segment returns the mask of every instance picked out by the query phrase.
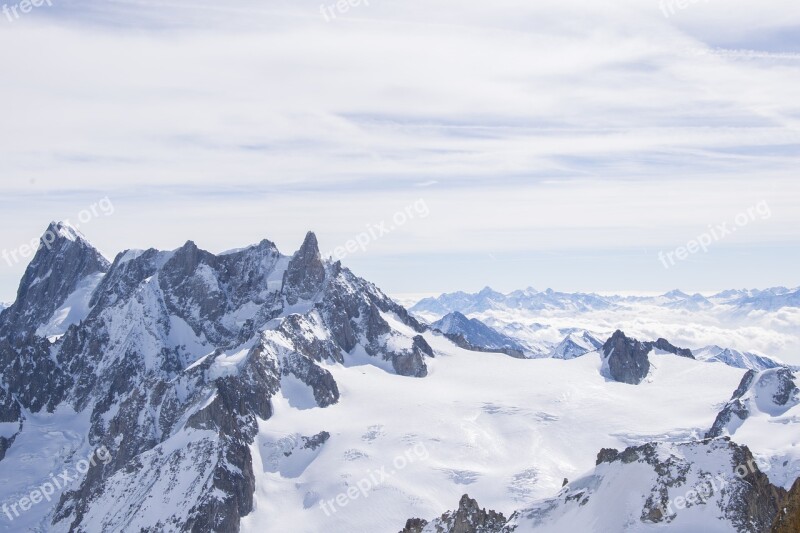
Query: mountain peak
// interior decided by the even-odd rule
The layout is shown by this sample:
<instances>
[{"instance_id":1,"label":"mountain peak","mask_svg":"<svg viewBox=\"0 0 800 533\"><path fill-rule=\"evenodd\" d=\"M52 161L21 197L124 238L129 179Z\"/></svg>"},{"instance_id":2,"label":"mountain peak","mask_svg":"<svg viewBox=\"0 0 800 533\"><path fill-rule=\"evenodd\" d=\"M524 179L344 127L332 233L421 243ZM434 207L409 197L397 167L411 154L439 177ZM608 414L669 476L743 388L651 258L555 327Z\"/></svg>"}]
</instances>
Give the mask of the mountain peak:
<instances>
[{"instance_id":1,"label":"mountain peak","mask_svg":"<svg viewBox=\"0 0 800 533\"><path fill-rule=\"evenodd\" d=\"M51 222L40 238L40 245L28 266L18 288L16 301L9 308L9 319L4 325L13 335L23 336L49 318L77 288L84 279L94 274L107 272L110 264L77 229L65 222Z\"/></svg>"},{"instance_id":2,"label":"mountain peak","mask_svg":"<svg viewBox=\"0 0 800 533\"><path fill-rule=\"evenodd\" d=\"M668 292L663 295L664 297L671 298L690 298L690 295L687 294L679 289L675 289L673 290Z\"/></svg>"},{"instance_id":3,"label":"mountain peak","mask_svg":"<svg viewBox=\"0 0 800 533\"><path fill-rule=\"evenodd\" d=\"M300 299L310 299L322 288L326 275L325 268L321 256L316 235L312 232L308 232L301 247L293 256L284 275L283 287L282 291L290 305L294 305Z\"/></svg>"}]
</instances>

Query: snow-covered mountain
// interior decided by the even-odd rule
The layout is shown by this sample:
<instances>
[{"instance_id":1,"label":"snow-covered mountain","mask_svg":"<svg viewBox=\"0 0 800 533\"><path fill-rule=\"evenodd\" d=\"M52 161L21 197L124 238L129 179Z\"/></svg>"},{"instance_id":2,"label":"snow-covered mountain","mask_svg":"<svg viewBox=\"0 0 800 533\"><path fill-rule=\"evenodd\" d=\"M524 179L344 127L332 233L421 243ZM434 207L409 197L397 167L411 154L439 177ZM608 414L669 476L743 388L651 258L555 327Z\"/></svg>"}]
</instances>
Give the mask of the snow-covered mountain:
<instances>
[{"instance_id":1,"label":"snow-covered mountain","mask_svg":"<svg viewBox=\"0 0 800 533\"><path fill-rule=\"evenodd\" d=\"M26 271L15 302L0 315L0 359L3 363L1 397L3 405L2 478L37 455L53 430L63 435L67 464L89 448L114 450L110 462L92 464L82 479L69 487L55 504L15 516L14 526L58 530L97 530L184 529L237 531L241 517L252 511L254 475L250 447L262 421L274 415L271 398L285 390L297 406L325 408L339 401L339 388L324 363L373 364L398 376L425 377L432 350L421 335L425 328L371 284L336 263L322 262L314 234L309 234L299 251L291 257L282 255L270 241L218 257L189 242L175 251L126 251L109 264L84 238L62 223L47 229L57 236L51 246L41 248ZM52 459L24 469L30 476L15 475L2 496L15 497L55 466Z\"/></svg>"},{"instance_id":2,"label":"snow-covered mountain","mask_svg":"<svg viewBox=\"0 0 800 533\"><path fill-rule=\"evenodd\" d=\"M211 254L190 241L174 251L127 250L108 261L81 235L66 224L52 224L48 229L57 239L37 252L21 281L16 300L0 317L0 531L198 531L397 532L409 517L439 517L466 492L497 513L479 513L468 498L461 516L484 516L486 523L525 530L532 523L548 527L631 524L644 528L655 515L638 515L653 494L671 497L707 472L725 476L732 457L748 457L744 447L773 468L757 481L765 491L788 489L800 475L796 436L800 421L791 391L780 409L772 409L761 394L739 396L750 414L738 428L724 424L731 441L703 439L725 412L744 371L727 365L706 364L654 333L624 333L608 322L598 329L506 321L507 307L491 307L487 326L520 324L526 333L546 333L548 350L562 344L564 358L519 359L456 341L419 321L375 286L336 262L322 260L315 234L309 233L296 253L284 256L270 240L225 254ZM742 490L743 500L727 496L714 502L716 512L665 514L657 527L680 531L681 516L736 525L740 518L764 524L774 509L759 491ZM516 300L560 301L563 295L519 291ZM498 339L470 320L461 326L485 340ZM546 304L546 313L573 313L578 304ZM608 501L627 487L627 499L612 506ZM604 309L587 294L585 309ZM594 348L578 357L578 347ZM752 383L773 383L768 376Z\"/></svg>"},{"instance_id":3,"label":"snow-covered mountain","mask_svg":"<svg viewBox=\"0 0 800 533\"><path fill-rule=\"evenodd\" d=\"M603 340L619 328L639 338L664 337L699 354L698 358L704 361L718 362L745 369L763 369L783 364L780 359L794 360L800 352L800 307L791 295L798 291L780 287L766 290L730 290L713 295L689 294L676 289L661 295L624 296L559 293L550 290L543 292L527 289L505 295L487 288L476 294L456 293L423 299L410 308L410 312L422 320L432 322L441 319L441 313L459 312L471 319L476 319L525 346L528 354L535 357L563 357L563 352L586 353L588 346L575 338L587 330L596 339Z\"/></svg>"},{"instance_id":4,"label":"snow-covered mountain","mask_svg":"<svg viewBox=\"0 0 800 533\"><path fill-rule=\"evenodd\" d=\"M542 533L627 531L632 532L660 531L769 532L785 508L788 492L771 484L767 476L759 470L758 462L747 447L722 439L683 443L651 443L622 450L604 449L598 454L597 465L590 473L566 484L556 495L513 513L509 519L497 512L480 508L478 502L464 495L455 511L448 512L428 523L425 519L410 519L401 533L458 533L464 531L487 533Z\"/></svg>"},{"instance_id":5,"label":"snow-covered mountain","mask_svg":"<svg viewBox=\"0 0 800 533\"><path fill-rule=\"evenodd\" d=\"M603 342L587 331L581 332L572 332L567 335L562 342L557 345L553 350L550 356L557 359L571 359L582 356L590 352L597 350L602 347Z\"/></svg>"},{"instance_id":6,"label":"snow-covered mountain","mask_svg":"<svg viewBox=\"0 0 800 533\"><path fill-rule=\"evenodd\" d=\"M764 356L749 352L744 352L712 345L693 351L695 357L699 360L707 362L717 362L738 368L758 371L786 366L785 364L774 359Z\"/></svg>"},{"instance_id":7,"label":"snow-covered mountain","mask_svg":"<svg viewBox=\"0 0 800 533\"><path fill-rule=\"evenodd\" d=\"M454 312L433 323L431 327L451 337L452 340L463 347L480 349L480 350L501 352L516 356L523 357L526 350L525 346L509 336L500 333L476 319L470 319L458 312Z\"/></svg>"},{"instance_id":8,"label":"snow-covered mountain","mask_svg":"<svg viewBox=\"0 0 800 533\"><path fill-rule=\"evenodd\" d=\"M423 314L443 315L456 311L466 314L494 310L516 309L535 310L557 310L579 312L590 310L605 309L612 307L613 303L598 295L592 294L555 292L551 289L540 292L532 288L515 291L505 295L486 287L478 293L471 294L460 292L445 294L435 298L425 298L409 309L413 313Z\"/></svg>"}]
</instances>

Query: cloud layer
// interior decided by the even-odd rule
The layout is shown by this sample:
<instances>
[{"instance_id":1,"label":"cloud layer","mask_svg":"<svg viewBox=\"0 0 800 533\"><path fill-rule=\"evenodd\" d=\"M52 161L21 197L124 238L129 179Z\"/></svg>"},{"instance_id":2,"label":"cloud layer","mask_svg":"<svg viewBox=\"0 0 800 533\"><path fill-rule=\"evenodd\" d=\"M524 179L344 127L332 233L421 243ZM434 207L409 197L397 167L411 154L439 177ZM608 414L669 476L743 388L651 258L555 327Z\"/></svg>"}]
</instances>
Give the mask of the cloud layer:
<instances>
[{"instance_id":1,"label":"cloud layer","mask_svg":"<svg viewBox=\"0 0 800 533\"><path fill-rule=\"evenodd\" d=\"M398 229L353 261L371 274L390 257L412 265L428 255L503 254L508 258L540 253L591 254L647 250L652 257L651 282L639 275L636 287L624 287L626 276L608 268L595 289L661 288L675 281L662 271L653 254L682 245L709 226L728 219L760 201L768 201L774 216L737 233L719 247L767 247L770 264L785 264L798 239L800 187L798 183L800 55L790 30L800 25L800 13L793 2L699 2L671 10L671 2L541 2L369 1L327 22L317 2L229 2L223 6L202 0L195 2L60 2L1 25L0 60L4 70L0 165L3 247L13 249L39 233L52 218L68 218L108 194L115 202L116 215L84 230L109 255L127 247L176 247L189 237L216 251L269 237L289 253L308 229L317 229L324 247L332 248L421 197L430 205L431 216ZM408 276L446 280L446 271L424 269L375 279L392 290L434 290L429 286L411 286ZM790 284L788 267L757 276L751 260L738 265L742 285ZM711 288L724 258L705 257L690 270L698 288ZM520 286L539 282L510 261L499 270L503 280ZM568 289L579 283L556 266L536 274ZM2 294L8 297L22 267L1 265ZM475 266L457 282L482 286L495 275Z\"/></svg>"}]
</instances>

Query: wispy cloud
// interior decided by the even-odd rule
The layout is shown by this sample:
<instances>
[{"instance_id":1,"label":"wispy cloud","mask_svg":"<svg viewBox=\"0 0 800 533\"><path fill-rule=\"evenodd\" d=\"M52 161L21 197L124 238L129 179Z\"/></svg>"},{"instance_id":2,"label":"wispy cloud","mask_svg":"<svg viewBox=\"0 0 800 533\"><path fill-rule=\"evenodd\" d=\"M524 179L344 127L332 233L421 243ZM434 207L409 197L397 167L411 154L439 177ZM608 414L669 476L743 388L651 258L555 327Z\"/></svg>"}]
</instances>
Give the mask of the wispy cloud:
<instances>
[{"instance_id":1,"label":"wispy cloud","mask_svg":"<svg viewBox=\"0 0 800 533\"><path fill-rule=\"evenodd\" d=\"M0 28L0 62L4 71L0 99L5 102L0 133L4 237L16 242L84 200L71 196L110 194L119 209L112 226L94 236L105 250L145 244L168 246L204 234L212 247L229 248L259 234L292 248L306 229L317 228L322 240L336 243L423 193L432 213L424 227L412 227L371 248L370 254L461 253L470 248L485 252L620 246L666 248L755 201L768 200L775 217L736 242L797 242L799 186L795 175L800 152L797 51L785 28L800 25L800 14L790 1L756 5L749 1L700 3L666 20L656 2L534 2L377 1L329 24L319 15L319 2L198 2L65 1Z\"/></svg>"}]
</instances>

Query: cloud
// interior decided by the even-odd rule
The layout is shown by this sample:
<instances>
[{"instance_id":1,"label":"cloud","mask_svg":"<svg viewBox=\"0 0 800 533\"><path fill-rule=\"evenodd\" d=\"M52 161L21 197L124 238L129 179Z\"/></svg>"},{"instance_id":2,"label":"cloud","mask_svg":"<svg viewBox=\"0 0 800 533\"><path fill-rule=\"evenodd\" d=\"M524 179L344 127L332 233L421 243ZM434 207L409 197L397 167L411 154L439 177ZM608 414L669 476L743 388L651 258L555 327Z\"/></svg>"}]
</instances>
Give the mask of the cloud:
<instances>
[{"instance_id":1,"label":"cloud","mask_svg":"<svg viewBox=\"0 0 800 533\"><path fill-rule=\"evenodd\" d=\"M64 217L108 193L121 211L92 237L112 253L131 245L169 246L196 235L206 235L210 247L229 248L260 234L292 249L305 230L318 227L327 241L339 242L423 195L433 211L426 224L412 225L370 248L370 254L557 249L614 246L675 246L758 201L769 200L775 217L737 236L738 242L797 242L798 102L794 90L800 83L796 59L773 46L753 54L718 51L719 43L739 48L752 43L753 30L775 36L800 20L792 3L699 2L667 19L656 2L538 2L372 1L326 23L318 2L235 1L224 4L200 0L194 2L66 1L2 26L0 58L4 71L0 169L7 247L30 240L50 219Z\"/></svg>"}]
</instances>

